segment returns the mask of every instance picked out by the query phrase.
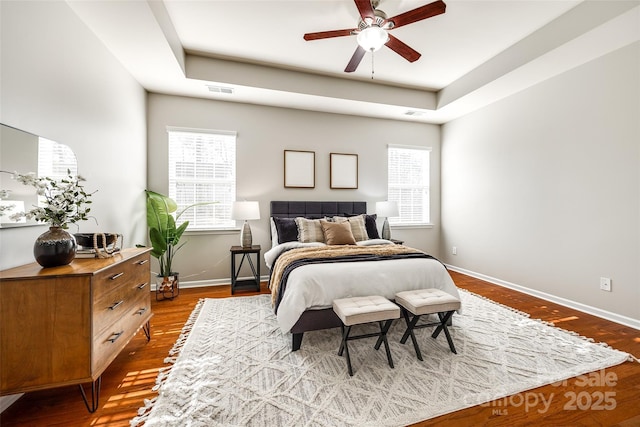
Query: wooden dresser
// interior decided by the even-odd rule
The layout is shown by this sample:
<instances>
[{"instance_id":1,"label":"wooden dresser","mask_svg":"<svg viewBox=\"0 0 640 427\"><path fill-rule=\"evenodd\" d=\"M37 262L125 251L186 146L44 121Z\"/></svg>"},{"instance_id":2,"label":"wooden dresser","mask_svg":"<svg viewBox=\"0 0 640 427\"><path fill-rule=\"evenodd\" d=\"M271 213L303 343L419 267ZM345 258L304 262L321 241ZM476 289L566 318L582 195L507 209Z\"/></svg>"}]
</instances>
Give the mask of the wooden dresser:
<instances>
[{"instance_id":1,"label":"wooden dresser","mask_svg":"<svg viewBox=\"0 0 640 427\"><path fill-rule=\"evenodd\" d=\"M150 249L131 248L123 250L111 258L76 259L69 265L44 269L35 263L0 271L0 394L4 395L74 384L79 384L87 409L92 412L97 408L100 380L102 373L141 327L150 339L149 321L152 316L150 304ZM82 383L91 383L92 403L88 403Z\"/></svg>"}]
</instances>

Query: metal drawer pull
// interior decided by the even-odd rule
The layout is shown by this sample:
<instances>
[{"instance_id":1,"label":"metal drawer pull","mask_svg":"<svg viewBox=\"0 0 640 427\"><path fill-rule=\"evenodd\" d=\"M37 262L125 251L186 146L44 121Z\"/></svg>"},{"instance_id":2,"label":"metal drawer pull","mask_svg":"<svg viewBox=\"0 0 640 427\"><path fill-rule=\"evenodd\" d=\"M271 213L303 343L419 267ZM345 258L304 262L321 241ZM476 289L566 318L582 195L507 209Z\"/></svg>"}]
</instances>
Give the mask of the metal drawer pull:
<instances>
[{"instance_id":1,"label":"metal drawer pull","mask_svg":"<svg viewBox=\"0 0 640 427\"><path fill-rule=\"evenodd\" d=\"M136 313L136 314L140 315L144 314L147 310L147 308L140 308Z\"/></svg>"},{"instance_id":2,"label":"metal drawer pull","mask_svg":"<svg viewBox=\"0 0 640 427\"><path fill-rule=\"evenodd\" d=\"M111 280L114 280L124 275L124 272L122 272L117 274L116 274L110 277Z\"/></svg>"},{"instance_id":3,"label":"metal drawer pull","mask_svg":"<svg viewBox=\"0 0 640 427\"><path fill-rule=\"evenodd\" d=\"M124 300L120 300L120 301L115 303L109 307L110 310L114 310L124 302Z\"/></svg>"},{"instance_id":4,"label":"metal drawer pull","mask_svg":"<svg viewBox=\"0 0 640 427\"><path fill-rule=\"evenodd\" d=\"M112 343L113 343L118 339L121 337L124 332L125 331L122 331L118 333L114 333L106 340L108 341Z\"/></svg>"},{"instance_id":5,"label":"metal drawer pull","mask_svg":"<svg viewBox=\"0 0 640 427\"><path fill-rule=\"evenodd\" d=\"M137 263L137 264L142 265L146 264L149 261L146 259L144 260L142 260Z\"/></svg>"},{"instance_id":6,"label":"metal drawer pull","mask_svg":"<svg viewBox=\"0 0 640 427\"><path fill-rule=\"evenodd\" d=\"M137 288L140 290L144 289L148 284L148 282L146 282L144 283L139 285Z\"/></svg>"}]
</instances>

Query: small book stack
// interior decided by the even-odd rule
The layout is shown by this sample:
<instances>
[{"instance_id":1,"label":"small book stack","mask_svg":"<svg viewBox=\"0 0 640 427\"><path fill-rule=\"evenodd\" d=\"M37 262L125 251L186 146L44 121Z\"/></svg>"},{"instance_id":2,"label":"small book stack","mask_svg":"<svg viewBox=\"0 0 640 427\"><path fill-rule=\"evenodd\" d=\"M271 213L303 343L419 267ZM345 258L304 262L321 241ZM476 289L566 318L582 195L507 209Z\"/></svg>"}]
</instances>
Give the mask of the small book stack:
<instances>
[{"instance_id":1,"label":"small book stack","mask_svg":"<svg viewBox=\"0 0 640 427\"><path fill-rule=\"evenodd\" d=\"M79 246L76 252L75 258L98 258L98 251L103 252L105 251L101 248L97 251L93 248L86 248ZM116 247L114 248L108 247L109 251L111 254L119 252L120 248Z\"/></svg>"}]
</instances>

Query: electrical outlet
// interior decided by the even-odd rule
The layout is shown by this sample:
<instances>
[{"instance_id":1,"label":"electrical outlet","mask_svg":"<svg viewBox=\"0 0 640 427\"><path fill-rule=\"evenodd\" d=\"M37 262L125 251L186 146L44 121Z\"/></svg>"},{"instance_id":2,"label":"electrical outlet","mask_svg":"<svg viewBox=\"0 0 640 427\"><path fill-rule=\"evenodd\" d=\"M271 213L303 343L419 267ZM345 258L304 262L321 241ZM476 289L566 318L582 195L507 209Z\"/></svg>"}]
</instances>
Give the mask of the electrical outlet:
<instances>
[{"instance_id":1,"label":"electrical outlet","mask_svg":"<svg viewBox=\"0 0 640 427\"><path fill-rule=\"evenodd\" d=\"M453 255L457 255L457 248L458 247L454 246L452 248L452 253Z\"/></svg>"},{"instance_id":2,"label":"electrical outlet","mask_svg":"<svg viewBox=\"0 0 640 427\"><path fill-rule=\"evenodd\" d=\"M611 280L610 278L602 277L600 279L600 290L611 292Z\"/></svg>"}]
</instances>

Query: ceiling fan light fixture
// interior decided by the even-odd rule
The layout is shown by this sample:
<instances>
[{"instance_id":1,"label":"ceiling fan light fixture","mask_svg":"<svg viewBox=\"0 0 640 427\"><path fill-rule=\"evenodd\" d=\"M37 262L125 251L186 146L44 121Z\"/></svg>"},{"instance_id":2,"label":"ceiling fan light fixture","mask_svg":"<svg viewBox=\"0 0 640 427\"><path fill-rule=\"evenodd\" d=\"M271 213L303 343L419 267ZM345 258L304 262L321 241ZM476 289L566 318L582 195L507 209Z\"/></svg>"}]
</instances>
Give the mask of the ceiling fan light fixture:
<instances>
[{"instance_id":1,"label":"ceiling fan light fixture","mask_svg":"<svg viewBox=\"0 0 640 427\"><path fill-rule=\"evenodd\" d=\"M388 41L389 37L386 31L382 28L376 25L372 25L362 30L357 36L357 43L364 49L368 51L377 51Z\"/></svg>"}]
</instances>

